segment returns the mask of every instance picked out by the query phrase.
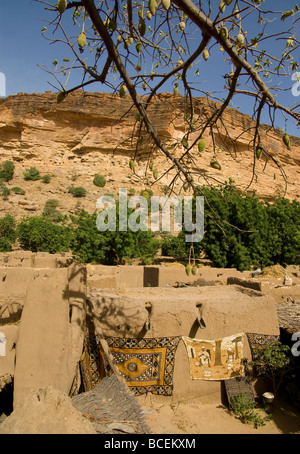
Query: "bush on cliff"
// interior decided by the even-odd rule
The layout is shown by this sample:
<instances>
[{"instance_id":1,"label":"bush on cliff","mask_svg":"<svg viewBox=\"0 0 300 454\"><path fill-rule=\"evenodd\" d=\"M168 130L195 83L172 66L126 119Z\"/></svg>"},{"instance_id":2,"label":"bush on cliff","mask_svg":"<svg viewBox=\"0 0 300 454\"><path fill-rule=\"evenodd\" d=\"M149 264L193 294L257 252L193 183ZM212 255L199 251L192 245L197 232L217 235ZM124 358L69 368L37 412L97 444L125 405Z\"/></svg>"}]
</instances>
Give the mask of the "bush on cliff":
<instances>
[{"instance_id":1,"label":"bush on cliff","mask_svg":"<svg viewBox=\"0 0 300 454\"><path fill-rule=\"evenodd\" d=\"M69 193L73 195L73 197L85 197L87 193L86 189L82 187L75 187L71 186L70 188L69 186L68 193Z\"/></svg>"},{"instance_id":2,"label":"bush on cliff","mask_svg":"<svg viewBox=\"0 0 300 454\"><path fill-rule=\"evenodd\" d=\"M9 181L13 178L15 167L14 163L11 161L6 161L2 163L0 167L0 180Z\"/></svg>"},{"instance_id":3,"label":"bush on cliff","mask_svg":"<svg viewBox=\"0 0 300 454\"><path fill-rule=\"evenodd\" d=\"M34 167L31 167L25 171L23 176L26 181L36 181L40 179L41 177L39 170Z\"/></svg>"},{"instance_id":4,"label":"bush on cliff","mask_svg":"<svg viewBox=\"0 0 300 454\"><path fill-rule=\"evenodd\" d=\"M93 184L98 187L104 187L106 184L106 180L104 176L100 175L96 174L93 180Z\"/></svg>"}]
</instances>

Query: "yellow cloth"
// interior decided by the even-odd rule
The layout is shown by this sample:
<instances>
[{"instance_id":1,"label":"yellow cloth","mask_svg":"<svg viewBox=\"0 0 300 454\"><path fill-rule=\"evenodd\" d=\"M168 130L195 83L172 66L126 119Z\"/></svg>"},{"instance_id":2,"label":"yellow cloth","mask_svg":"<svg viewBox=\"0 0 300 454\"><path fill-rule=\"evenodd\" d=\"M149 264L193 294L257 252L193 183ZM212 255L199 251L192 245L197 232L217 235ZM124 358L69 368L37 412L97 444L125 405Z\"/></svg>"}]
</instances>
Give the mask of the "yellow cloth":
<instances>
[{"instance_id":1,"label":"yellow cloth","mask_svg":"<svg viewBox=\"0 0 300 454\"><path fill-rule=\"evenodd\" d=\"M228 379L244 375L243 360L243 342L244 332L221 339L213 340L194 339L187 337L182 337L187 349L190 366L190 379L221 380Z\"/></svg>"}]
</instances>

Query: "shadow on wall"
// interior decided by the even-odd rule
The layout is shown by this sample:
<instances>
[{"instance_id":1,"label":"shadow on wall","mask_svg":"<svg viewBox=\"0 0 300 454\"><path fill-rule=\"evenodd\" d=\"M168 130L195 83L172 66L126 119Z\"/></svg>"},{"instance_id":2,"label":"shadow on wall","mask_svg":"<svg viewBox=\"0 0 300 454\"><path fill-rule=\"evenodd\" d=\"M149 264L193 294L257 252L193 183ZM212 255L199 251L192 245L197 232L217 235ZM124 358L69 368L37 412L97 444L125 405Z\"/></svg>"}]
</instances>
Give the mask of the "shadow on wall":
<instances>
[{"instance_id":1,"label":"shadow on wall","mask_svg":"<svg viewBox=\"0 0 300 454\"><path fill-rule=\"evenodd\" d=\"M145 306L145 302L138 302L128 298L121 298L108 296L103 296L91 293L87 297L87 309L86 324L87 330L90 335L98 334L99 335L119 337L138 337L136 338L144 337L149 329L150 316L152 307L150 303Z\"/></svg>"}]
</instances>

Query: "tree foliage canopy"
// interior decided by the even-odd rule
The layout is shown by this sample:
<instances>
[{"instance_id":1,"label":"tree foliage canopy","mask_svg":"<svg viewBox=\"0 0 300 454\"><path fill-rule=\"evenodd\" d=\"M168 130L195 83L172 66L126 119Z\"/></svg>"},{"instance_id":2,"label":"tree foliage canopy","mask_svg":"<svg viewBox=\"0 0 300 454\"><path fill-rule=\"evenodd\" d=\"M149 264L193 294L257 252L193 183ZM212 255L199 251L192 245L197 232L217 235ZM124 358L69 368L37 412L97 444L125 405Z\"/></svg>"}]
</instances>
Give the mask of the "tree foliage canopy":
<instances>
[{"instance_id":1,"label":"tree foliage canopy","mask_svg":"<svg viewBox=\"0 0 300 454\"><path fill-rule=\"evenodd\" d=\"M138 125L135 150L137 155L141 134L149 134L155 147L168 158L171 168L177 171L175 179L187 181L194 190L196 175L191 172L187 159L193 160L194 153L203 148L203 140L208 133L212 137L215 156L211 163L213 169L219 169L216 145L214 135L223 124L222 119L224 112L237 94L252 100L255 127L251 129L250 149L253 153L253 176L256 161L262 154L278 163L261 145L261 117L264 112L268 112L270 128L275 128L277 120L283 127L283 138L286 148L290 147L287 125L289 118L299 123L300 115L297 104L290 106L280 103L278 95L288 89L282 82L287 78L291 79L299 67L295 56L299 50L299 39L297 32L299 9L297 4L289 10L274 10L274 0L202 0L195 2L191 0L116 0L48 1L35 0L45 5L48 16L45 20L49 23L42 30L43 36L51 42L66 45L66 57L61 61L55 60L52 67L44 68L55 77L58 92L58 102L62 102L68 94L79 88L85 88L96 82L122 96L129 94L137 112ZM180 91L186 100L185 131L180 155L176 154L164 137L159 135L148 112L148 108L155 96L166 87L172 86L175 94ZM209 93L205 87L206 69L211 60L215 63L214 69L222 81L222 89ZM194 99L204 95L209 108L197 114ZM81 84L69 87L70 75L80 70ZM227 130L229 141L228 153L233 149L236 138ZM200 170L197 174L198 181L203 175Z\"/></svg>"}]
</instances>

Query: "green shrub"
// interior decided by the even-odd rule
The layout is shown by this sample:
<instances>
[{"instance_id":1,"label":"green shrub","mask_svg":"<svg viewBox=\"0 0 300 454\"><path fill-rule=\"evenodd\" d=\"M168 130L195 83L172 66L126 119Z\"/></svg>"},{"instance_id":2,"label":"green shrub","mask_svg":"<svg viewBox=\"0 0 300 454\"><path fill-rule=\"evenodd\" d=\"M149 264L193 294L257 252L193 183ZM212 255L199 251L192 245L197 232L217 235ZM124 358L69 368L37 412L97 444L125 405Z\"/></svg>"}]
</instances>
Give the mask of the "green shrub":
<instances>
[{"instance_id":1,"label":"green shrub","mask_svg":"<svg viewBox=\"0 0 300 454\"><path fill-rule=\"evenodd\" d=\"M50 219L51 221L56 223L61 222L65 219L63 215L58 211L57 210L58 204L59 206L59 201L55 199L48 199L45 203L42 215Z\"/></svg>"},{"instance_id":2,"label":"green shrub","mask_svg":"<svg viewBox=\"0 0 300 454\"><path fill-rule=\"evenodd\" d=\"M0 220L0 237L5 238L6 238L10 241L15 241L16 237L16 222L13 216L9 214L7 214L2 218Z\"/></svg>"},{"instance_id":3,"label":"green shrub","mask_svg":"<svg viewBox=\"0 0 300 454\"><path fill-rule=\"evenodd\" d=\"M9 213L2 218L0 220L0 252L6 252L11 251L12 247L11 246L15 243L16 237L16 222L14 218Z\"/></svg>"},{"instance_id":4,"label":"green shrub","mask_svg":"<svg viewBox=\"0 0 300 454\"><path fill-rule=\"evenodd\" d=\"M187 251L184 235L181 231L177 237L171 235L167 235L163 240L162 245L162 255L164 256L168 256L180 258L184 258L188 256L188 249Z\"/></svg>"},{"instance_id":5,"label":"green shrub","mask_svg":"<svg viewBox=\"0 0 300 454\"><path fill-rule=\"evenodd\" d=\"M97 214L90 215L82 210L78 216L71 216L72 224L72 239L71 248L74 255L81 261L85 263L90 262L112 265L120 264L134 258L141 258L146 263L151 263L157 252L160 246L160 241L154 237L152 232L145 232L141 231L133 232L129 230L124 232L120 231L118 224L116 231L109 231L101 232L97 229L96 222ZM134 210L128 210L128 215Z\"/></svg>"},{"instance_id":6,"label":"green shrub","mask_svg":"<svg viewBox=\"0 0 300 454\"><path fill-rule=\"evenodd\" d=\"M57 199L48 199L45 203L44 209L43 211L43 215L47 216L53 214L54 211L55 213L57 206L58 208L59 202Z\"/></svg>"},{"instance_id":7,"label":"green shrub","mask_svg":"<svg viewBox=\"0 0 300 454\"><path fill-rule=\"evenodd\" d=\"M236 396L231 399L231 407L233 412L238 419L243 423L253 424L255 428L259 427L264 426L266 421L270 420L270 416L261 417L255 410L257 404L251 400L246 394L241 394Z\"/></svg>"},{"instance_id":8,"label":"green shrub","mask_svg":"<svg viewBox=\"0 0 300 454\"><path fill-rule=\"evenodd\" d=\"M105 236L108 249L105 254L104 263L110 265L123 263L130 259L139 258L145 263L150 264L153 260L159 249L161 244L160 242L151 231L145 231L139 230L133 233L131 230L123 231L119 231L119 218L117 217L116 231L110 231L102 232ZM127 213L127 220L134 210L128 208ZM119 213L119 207L117 202L116 207L116 212Z\"/></svg>"},{"instance_id":9,"label":"green shrub","mask_svg":"<svg viewBox=\"0 0 300 454\"><path fill-rule=\"evenodd\" d=\"M11 191L15 193L15 194L24 195L26 194L26 191L19 187L14 187L10 189L12 190Z\"/></svg>"},{"instance_id":10,"label":"green shrub","mask_svg":"<svg viewBox=\"0 0 300 454\"><path fill-rule=\"evenodd\" d=\"M106 184L106 180L104 176L100 175L96 174L93 180L93 184L98 187L104 187Z\"/></svg>"},{"instance_id":11,"label":"green shrub","mask_svg":"<svg viewBox=\"0 0 300 454\"><path fill-rule=\"evenodd\" d=\"M69 227L53 223L52 221L44 217L29 217L24 219L18 224L17 233L19 243L22 249L28 250L34 252L47 252L51 253L64 252L68 252L70 244L70 231Z\"/></svg>"},{"instance_id":12,"label":"green shrub","mask_svg":"<svg viewBox=\"0 0 300 454\"><path fill-rule=\"evenodd\" d=\"M26 180L35 181L40 179L41 177L39 170L38 170L34 167L29 167L31 168L27 169L26 170L24 173L24 179Z\"/></svg>"},{"instance_id":13,"label":"green shrub","mask_svg":"<svg viewBox=\"0 0 300 454\"><path fill-rule=\"evenodd\" d=\"M43 183L48 184L49 184L51 180L51 176L48 174L44 175L41 177Z\"/></svg>"},{"instance_id":14,"label":"green shrub","mask_svg":"<svg viewBox=\"0 0 300 454\"><path fill-rule=\"evenodd\" d=\"M69 187L68 192L74 196L72 197L85 197L87 192L85 188L81 187Z\"/></svg>"},{"instance_id":15,"label":"green shrub","mask_svg":"<svg viewBox=\"0 0 300 454\"><path fill-rule=\"evenodd\" d=\"M257 349L253 356L253 361L249 364L255 367L259 375L266 377L271 382L273 389L274 397L276 395L281 384L287 371L291 361L291 352L289 346L278 341L271 345L267 345L261 350Z\"/></svg>"},{"instance_id":16,"label":"green shrub","mask_svg":"<svg viewBox=\"0 0 300 454\"><path fill-rule=\"evenodd\" d=\"M6 238L1 238L0 236L0 252L8 252L12 251L12 247L10 243Z\"/></svg>"},{"instance_id":17,"label":"green shrub","mask_svg":"<svg viewBox=\"0 0 300 454\"><path fill-rule=\"evenodd\" d=\"M11 161L6 161L0 165L0 180L9 181L13 178L15 166L13 162Z\"/></svg>"},{"instance_id":18,"label":"green shrub","mask_svg":"<svg viewBox=\"0 0 300 454\"><path fill-rule=\"evenodd\" d=\"M3 183L0 183L0 193L2 196L3 200L7 200L9 195L10 195L10 189L6 187Z\"/></svg>"},{"instance_id":19,"label":"green shrub","mask_svg":"<svg viewBox=\"0 0 300 454\"><path fill-rule=\"evenodd\" d=\"M80 261L84 263L103 263L105 255L105 251L107 250L105 235L98 231L96 224L96 214L91 215L82 210L78 216L71 216L72 225L72 229L71 250L75 257Z\"/></svg>"}]
</instances>

